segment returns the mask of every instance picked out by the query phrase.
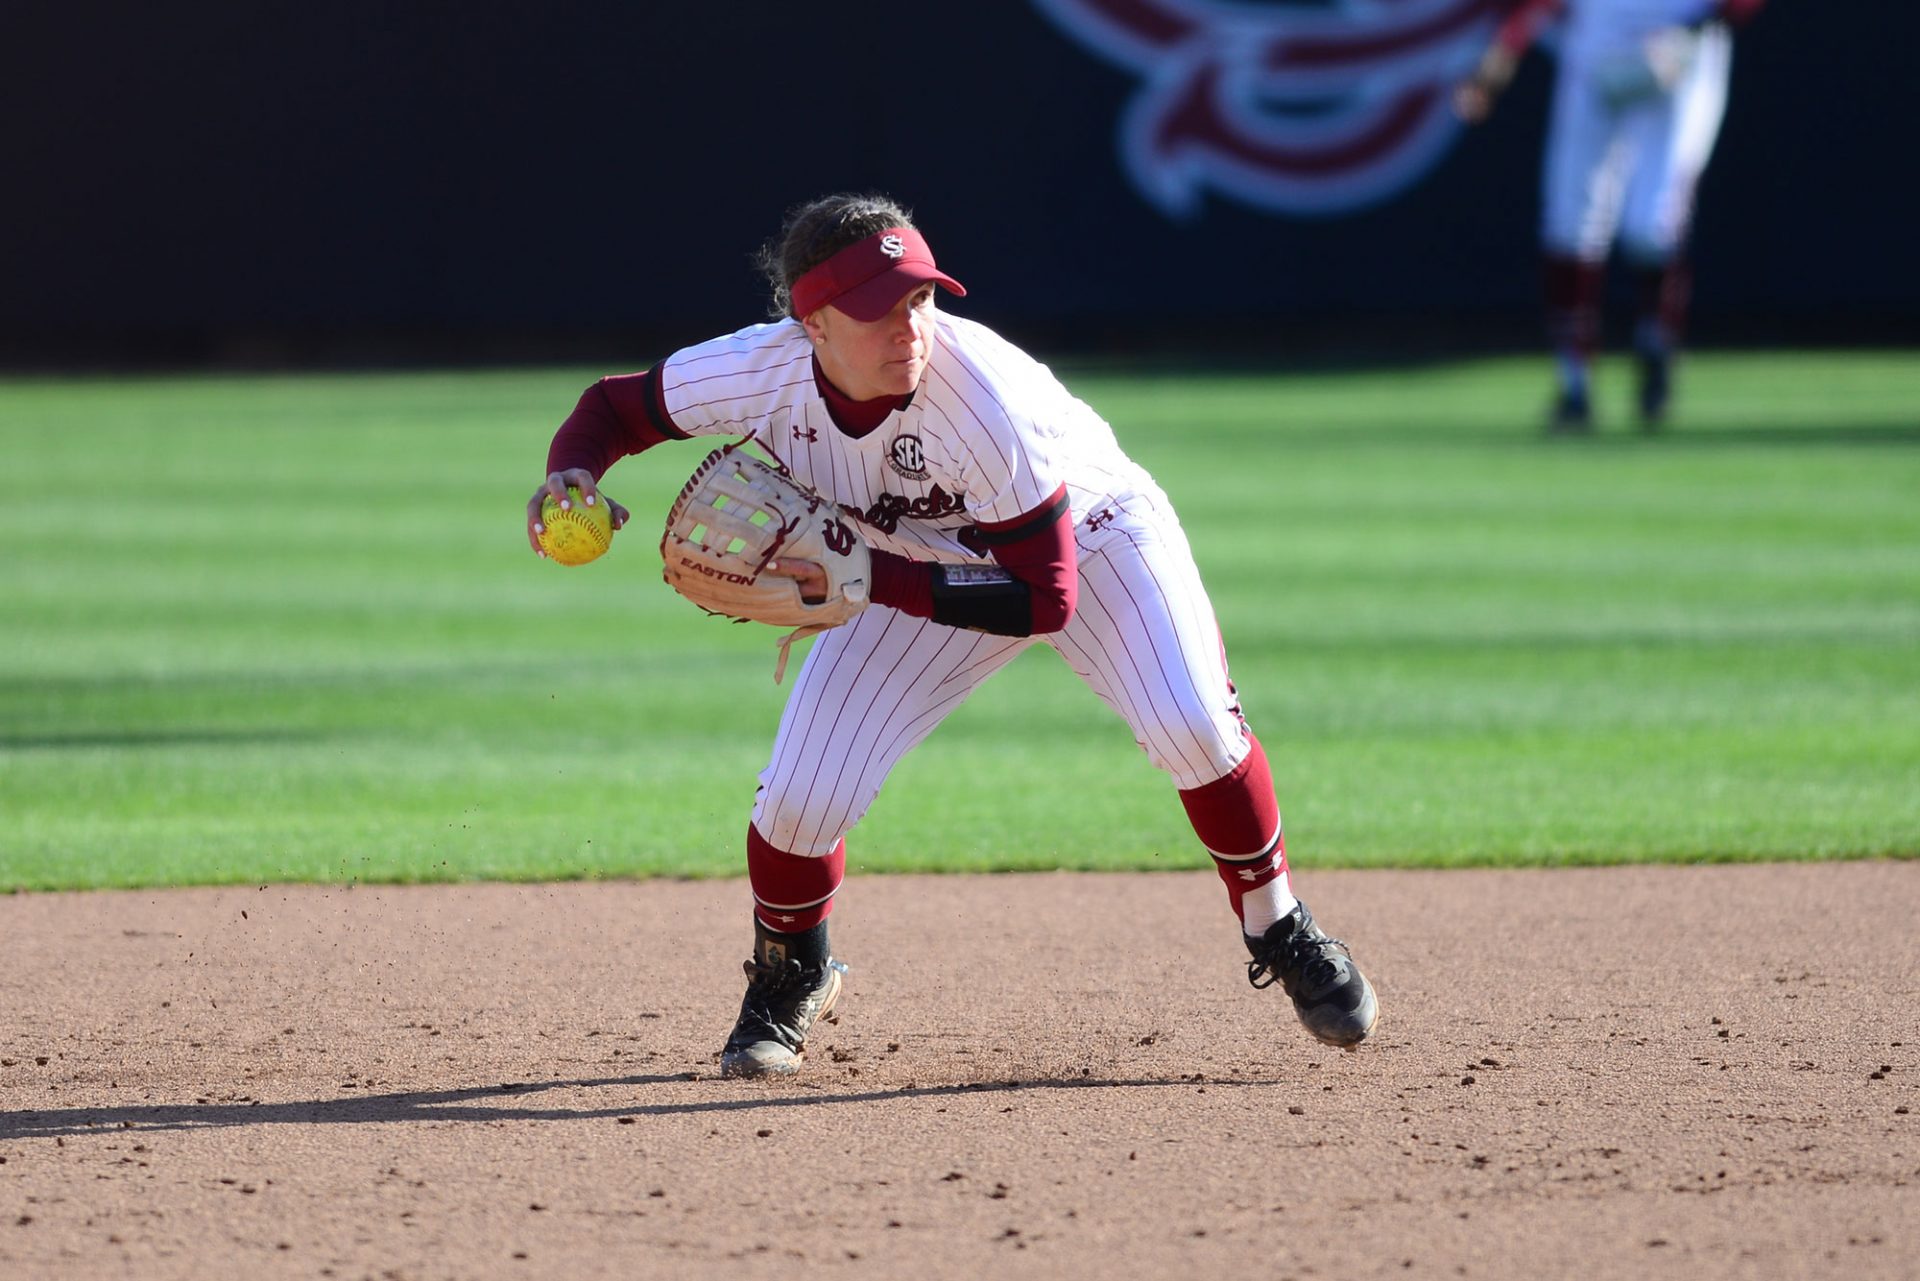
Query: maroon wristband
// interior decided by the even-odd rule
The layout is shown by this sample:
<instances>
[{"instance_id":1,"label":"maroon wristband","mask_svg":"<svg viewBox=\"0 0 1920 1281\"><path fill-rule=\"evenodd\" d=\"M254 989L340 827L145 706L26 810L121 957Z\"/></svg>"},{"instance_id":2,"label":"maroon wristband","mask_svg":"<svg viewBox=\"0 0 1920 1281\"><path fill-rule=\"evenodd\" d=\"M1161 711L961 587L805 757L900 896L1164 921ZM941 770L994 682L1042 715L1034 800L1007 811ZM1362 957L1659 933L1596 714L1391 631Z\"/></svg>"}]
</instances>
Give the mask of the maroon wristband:
<instances>
[{"instance_id":1,"label":"maroon wristband","mask_svg":"<svg viewBox=\"0 0 1920 1281\"><path fill-rule=\"evenodd\" d=\"M934 566L881 549L873 549L870 553L872 580L870 591L872 601L920 618L931 618L933 611L932 583Z\"/></svg>"}]
</instances>

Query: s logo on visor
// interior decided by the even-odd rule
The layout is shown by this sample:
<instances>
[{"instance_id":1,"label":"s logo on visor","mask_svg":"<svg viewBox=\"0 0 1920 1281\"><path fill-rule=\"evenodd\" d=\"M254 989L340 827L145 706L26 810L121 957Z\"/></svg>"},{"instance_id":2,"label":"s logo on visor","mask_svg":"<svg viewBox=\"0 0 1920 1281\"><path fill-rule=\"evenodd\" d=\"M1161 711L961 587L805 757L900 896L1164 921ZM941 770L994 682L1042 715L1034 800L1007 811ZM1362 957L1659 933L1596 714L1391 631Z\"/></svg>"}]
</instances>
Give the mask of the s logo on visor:
<instances>
[{"instance_id":1,"label":"s logo on visor","mask_svg":"<svg viewBox=\"0 0 1920 1281\"><path fill-rule=\"evenodd\" d=\"M905 252L905 244L898 235L886 235L879 241L879 248L885 255L892 259L897 260L903 257Z\"/></svg>"}]
</instances>

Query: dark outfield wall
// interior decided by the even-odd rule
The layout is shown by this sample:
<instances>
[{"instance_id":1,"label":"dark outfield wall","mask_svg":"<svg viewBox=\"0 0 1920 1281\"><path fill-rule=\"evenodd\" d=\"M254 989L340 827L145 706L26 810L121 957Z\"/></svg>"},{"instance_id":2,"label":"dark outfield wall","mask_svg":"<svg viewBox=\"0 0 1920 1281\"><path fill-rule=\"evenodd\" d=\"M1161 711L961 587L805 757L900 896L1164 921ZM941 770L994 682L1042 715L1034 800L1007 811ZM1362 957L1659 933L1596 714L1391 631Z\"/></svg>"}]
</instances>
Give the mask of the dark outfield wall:
<instances>
[{"instance_id":1,"label":"dark outfield wall","mask_svg":"<svg viewBox=\"0 0 1920 1281\"><path fill-rule=\"evenodd\" d=\"M1188 333L1258 340L1271 333L1530 333L1538 155L1551 62L1536 52L1493 122L1474 134L1455 130L1434 92L1470 61L1490 21L1488 0L1234 4L1213 0L1003 0L925 5L748 3L326 4L58 5L34 1L0 21L0 351L14 364L91 352L183 358L258 350L299 355L358 340L436 357L566 352L570 343L694 338L756 317L763 303L746 258L793 199L844 187L880 187L913 204L949 268L975 291L966 311L1030 336ZM1920 301L1912 164L1920 6L1884 0L1843 7L1774 0L1738 44L1730 114L1702 195L1697 256L1703 337L1912 338Z\"/></svg>"}]
</instances>

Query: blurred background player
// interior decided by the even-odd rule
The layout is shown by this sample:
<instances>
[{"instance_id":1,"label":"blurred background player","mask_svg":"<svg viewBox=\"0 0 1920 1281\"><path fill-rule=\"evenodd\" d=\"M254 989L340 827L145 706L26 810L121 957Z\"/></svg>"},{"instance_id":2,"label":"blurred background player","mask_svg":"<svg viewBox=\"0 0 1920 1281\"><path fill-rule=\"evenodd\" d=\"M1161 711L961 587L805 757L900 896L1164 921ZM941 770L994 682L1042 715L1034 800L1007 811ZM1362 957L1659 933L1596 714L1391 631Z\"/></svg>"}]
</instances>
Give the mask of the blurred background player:
<instances>
[{"instance_id":1,"label":"blurred background player","mask_svg":"<svg viewBox=\"0 0 1920 1281\"><path fill-rule=\"evenodd\" d=\"M1686 250L1697 184L1711 153L1723 118L1730 67L1731 27L1749 19L1764 0L1521 0L1497 30L1473 77L1455 89L1455 111L1469 124L1484 120L1527 49L1550 22L1561 19L1557 73L1542 174L1541 244L1548 332L1558 365L1558 387L1549 430L1580 434L1592 430L1590 363L1600 343L1606 264L1616 241L1635 279L1636 311L1633 344L1638 372L1638 407L1643 427L1656 430L1665 419L1671 394L1673 361L1682 336L1691 285Z\"/></svg>"},{"instance_id":2,"label":"blurred background player","mask_svg":"<svg viewBox=\"0 0 1920 1281\"><path fill-rule=\"evenodd\" d=\"M846 973L828 945L828 917L845 871L845 837L875 799L892 767L985 680L1034 643L1046 643L1129 724L1138 743L1168 776L1229 894L1255 988L1282 984L1303 1024L1322 1041L1352 1047L1373 1031L1378 1008L1371 984L1292 892L1270 769L1228 676L1222 637L1178 519L1162 489L1122 451L1109 425L1030 357L982 326L938 310L935 289L966 292L940 268L906 211L886 198L842 193L797 207L761 258L774 294L775 320L675 352L645 373L604 379L589 388L551 442L546 480L527 503L528 539L537 552L541 501L577 485L585 502L603 501L594 485L619 458L692 435L749 438L800 482L838 504L872 547L871 607L815 640L789 697L746 833L746 864L754 901L755 943L742 1010L721 1054L722 1075L754 1077L794 1073L814 1022L832 1015ZM784 561L767 568L825 592L819 565Z\"/></svg>"}]
</instances>

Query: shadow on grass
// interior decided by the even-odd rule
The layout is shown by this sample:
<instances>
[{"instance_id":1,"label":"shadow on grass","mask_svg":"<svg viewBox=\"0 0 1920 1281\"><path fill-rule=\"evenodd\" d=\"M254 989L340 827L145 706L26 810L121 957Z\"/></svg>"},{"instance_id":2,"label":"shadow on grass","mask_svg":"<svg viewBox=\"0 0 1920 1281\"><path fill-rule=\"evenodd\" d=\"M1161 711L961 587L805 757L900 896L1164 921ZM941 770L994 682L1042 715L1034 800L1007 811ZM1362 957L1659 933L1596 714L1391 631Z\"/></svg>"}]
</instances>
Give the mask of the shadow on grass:
<instances>
[{"instance_id":1,"label":"shadow on grass","mask_svg":"<svg viewBox=\"0 0 1920 1281\"><path fill-rule=\"evenodd\" d=\"M610 1120L635 1125L647 1118L867 1104L898 1100L1068 1090L1194 1088L1195 1078L1104 1079L1091 1077L1020 1079L846 1092L769 1093L786 1083L724 1082L714 1074L683 1073L527 1083L507 1082L496 1086L271 1103L249 1100L187 1105L119 1106L8 1111L0 1114L0 1141L218 1129L237 1126L536 1121ZM549 1090L653 1089L677 1086L695 1094L721 1089L741 1091L739 1096L650 1103L631 1100L604 1107L545 1107L502 1105ZM1271 1082L1205 1078L1207 1088L1259 1088Z\"/></svg>"},{"instance_id":2,"label":"shadow on grass","mask_svg":"<svg viewBox=\"0 0 1920 1281\"><path fill-rule=\"evenodd\" d=\"M1592 433L1577 435L1549 432L1544 425L1463 425L1451 419L1428 422L1412 419L1398 422L1304 426L1289 424L1263 434L1241 431L1221 446L1240 449L1252 441L1272 450L1405 447L1422 451L1481 451L1492 449L1632 450L1866 448L1905 448L1920 446L1920 423L1836 426L1808 422L1763 426L1691 426L1683 422L1647 432L1634 423L1603 422ZM1144 437L1144 429L1134 426L1130 429Z\"/></svg>"},{"instance_id":3,"label":"shadow on grass","mask_svg":"<svg viewBox=\"0 0 1920 1281\"><path fill-rule=\"evenodd\" d=\"M105 748L220 746L310 741L328 736L320 732L270 729L158 729L146 730L126 729L33 734L29 733L0 733L0 750L31 751L51 751Z\"/></svg>"},{"instance_id":4,"label":"shadow on grass","mask_svg":"<svg viewBox=\"0 0 1920 1281\"><path fill-rule=\"evenodd\" d=\"M1538 435L1542 442L1571 447L1587 446L1691 449L1736 448L1901 447L1920 446L1920 423L1838 427L1809 424L1762 427L1694 427L1676 425L1649 432L1635 426L1603 427L1591 436L1553 436L1541 431Z\"/></svg>"}]
</instances>

